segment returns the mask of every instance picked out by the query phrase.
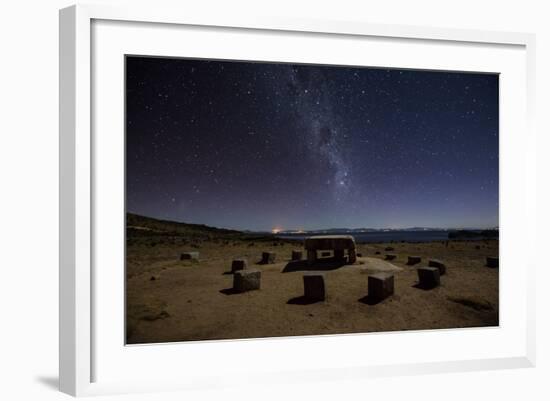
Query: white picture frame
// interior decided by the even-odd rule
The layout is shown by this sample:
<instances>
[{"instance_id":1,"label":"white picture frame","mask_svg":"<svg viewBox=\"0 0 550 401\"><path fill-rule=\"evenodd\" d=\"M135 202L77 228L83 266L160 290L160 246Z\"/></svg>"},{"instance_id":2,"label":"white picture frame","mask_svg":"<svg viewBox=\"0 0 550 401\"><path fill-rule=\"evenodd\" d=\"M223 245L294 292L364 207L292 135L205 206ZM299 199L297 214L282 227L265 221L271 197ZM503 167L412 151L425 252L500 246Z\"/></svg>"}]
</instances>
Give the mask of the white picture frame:
<instances>
[{"instance_id":1,"label":"white picture frame","mask_svg":"<svg viewBox=\"0 0 550 401\"><path fill-rule=\"evenodd\" d=\"M535 230L535 134L533 129L534 93L534 35L521 33L491 32L406 26L375 25L362 22L301 20L247 16L237 19L211 15L187 15L183 10L168 10L151 7L114 8L107 6L79 5L60 10L60 390L73 395L86 395L141 391L160 391L174 389L193 389L235 385L232 374L246 373L261 383L283 383L295 380L324 380L351 377L358 379L375 376L535 366L534 312L534 261L529 251L519 260L517 251L503 246L507 240L530 247L514 230ZM152 53L158 40L180 28L191 27L207 34L212 29L215 37L232 33L262 34L265 41L283 40L278 35L309 41L315 38L346 40L383 40L387 43L405 41L436 46L444 54L444 46L454 46L453 52L476 50L480 54L494 48L496 53L493 62L480 70L470 61L473 70L505 73L517 96L512 100L510 91L501 92L501 110L511 115L502 125L501 199L505 200L501 206L501 277L503 313L515 313L514 318L504 316L500 328L478 330L439 330L417 333L303 337L288 339L206 342L189 346L182 344L135 347L124 347L122 338L110 338L103 320L112 319L101 312L101 305L94 296L97 287L105 284L108 277L94 273L95 263L103 257L96 253L95 241L102 238L97 196L98 154L106 148L94 140L94 128L103 126L93 118L102 118L92 96L105 96L100 89L95 95L92 77L102 69L120 65L119 53L127 51L119 45L128 39L121 32L135 29L129 37L148 27L154 27L140 45L147 55ZM210 367L188 369L185 381L177 375L147 380L132 377L132 369L125 377L100 372L106 361L116 369L123 363L135 365L137 361L158 366L159 360L169 369L175 366L174 355L182 349L192 358L209 351L230 358L243 353L265 356L271 367L251 357L233 372L229 372L227 365L221 364L216 372L206 373ZM360 347L376 342L379 349L387 338L399 342L402 337L408 341L437 342L439 338L473 344L470 354L458 346L464 358L443 356L420 361L413 353L399 360L372 355L372 361L363 363L360 354L346 356L347 360L335 361L341 347ZM275 355L285 350L307 359L322 349L326 351L322 363L314 359L286 370L283 360L275 361ZM252 46L244 59L271 59L268 45L264 53ZM120 101L113 112L111 124L123 124ZM120 294L122 274L112 282L112 289L104 289L109 294ZM120 342L120 360L105 346L109 341ZM476 341L494 342L494 348L486 351L474 350ZM385 62L387 66L406 65L398 59L407 55L395 54ZM518 277L512 281L510 274L512 264L521 267ZM419 68L430 68L430 61L418 60L413 64ZM453 65L442 61L436 69L453 69ZM122 79L122 70L110 77L97 79ZM105 55L116 54L102 65L94 57L108 60ZM105 154L115 166L122 161ZM512 286L518 300L509 299ZM108 47L104 35L117 35L110 38ZM255 363L254 369L247 368L246 363ZM167 47L160 54L171 55ZM465 63L455 69L469 69ZM317 62L328 62L321 55ZM124 299L114 299L122 306ZM93 41L94 31L99 39Z\"/></svg>"}]
</instances>

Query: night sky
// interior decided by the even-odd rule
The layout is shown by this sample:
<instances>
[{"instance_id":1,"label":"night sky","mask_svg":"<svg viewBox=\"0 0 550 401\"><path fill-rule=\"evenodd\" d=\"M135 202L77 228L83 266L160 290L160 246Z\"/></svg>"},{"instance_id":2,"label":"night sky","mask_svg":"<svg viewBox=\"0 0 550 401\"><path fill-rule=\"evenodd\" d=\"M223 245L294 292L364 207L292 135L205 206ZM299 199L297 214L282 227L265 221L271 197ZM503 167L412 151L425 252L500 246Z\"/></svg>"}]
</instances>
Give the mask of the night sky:
<instances>
[{"instance_id":1,"label":"night sky","mask_svg":"<svg viewBox=\"0 0 550 401\"><path fill-rule=\"evenodd\" d=\"M244 230L351 228L399 228L416 226L449 228L498 226L498 75L348 67L137 57L126 57L126 120L127 211L153 217Z\"/></svg>"}]
</instances>

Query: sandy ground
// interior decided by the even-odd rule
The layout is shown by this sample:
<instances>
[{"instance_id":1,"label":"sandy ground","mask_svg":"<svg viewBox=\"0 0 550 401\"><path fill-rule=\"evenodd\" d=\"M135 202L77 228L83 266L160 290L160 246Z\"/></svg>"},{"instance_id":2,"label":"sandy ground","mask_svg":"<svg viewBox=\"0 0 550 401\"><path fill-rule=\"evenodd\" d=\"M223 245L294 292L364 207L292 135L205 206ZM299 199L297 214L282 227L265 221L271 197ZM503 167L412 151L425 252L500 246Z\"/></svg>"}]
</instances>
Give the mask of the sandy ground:
<instances>
[{"instance_id":1,"label":"sandy ground","mask_svg":"<svg viewBox=\"0 0 550 401\"><path fill-rule=\"evenodd\" d=\"M447 247L443 242L424 243L358 244L358 251L362 256L355 265L324 269L328 296L326 302L306 303L300 301L303 294L303 270L285 271L293 249L301 249L299 244L289 242L205 241L192 247L170 239L158 241L137 241L127 246L127 343L140 343L307 335L488 326L498 325L498 269L485 267L485 257L498 255L498 241L451 241ZM232 259L247 257L250 266L262 270L261 290L237 294L231 293L233 276L229 272ZM367 278L369 272L389 269L395 271L395 295L377 304L370 303L367 297ZM429 258L439 259L447 264L447 273L441 277L441 287L429 290L418 289L416 267L426 266ZM262 251L276 252L276 264L255 265L261 258ZM187 251L200 251L200 261L179 261L180 254ZM389 263L383 261L387 246L394 246L397 258ZM422 256L422 262L415 266L407 266L407 255Z\"/></svg>"}]
</instances>

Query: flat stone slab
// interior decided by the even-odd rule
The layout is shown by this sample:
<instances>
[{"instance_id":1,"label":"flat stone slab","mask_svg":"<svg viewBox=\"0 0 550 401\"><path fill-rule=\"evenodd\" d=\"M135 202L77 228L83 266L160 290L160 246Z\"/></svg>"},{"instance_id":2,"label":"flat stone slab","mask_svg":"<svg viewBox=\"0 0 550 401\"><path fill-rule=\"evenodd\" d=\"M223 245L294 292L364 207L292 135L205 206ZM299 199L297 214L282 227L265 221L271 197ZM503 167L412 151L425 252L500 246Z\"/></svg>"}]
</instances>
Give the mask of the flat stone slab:
<instances>
[{"instance_id":1,"label":"flat stone slab","mask_svg":"<svg viewBox=\"0 0 550 401\"><path fill-rule=\"evenodd\" d=\"M394 294L394 275L391 273L377 273L368 276L368 296L374 300L381 301Z\"/></svg>"},{"instance_id":2,"label":"flat stone slab","mask_svg":"<svg viewBox=\"0 0 550 401\"><path fill-rule=\"evenodd\" d=\"M271 264L275 263L276 255L274 252L263 252L262 254L262 258L261 263L264 264Z\"/></svg>"},{"instance_id":3,"label":"flat stone slab","mask_svg":"<svg viewBox=\"0 0 550 401\"><path fill-rule=\"evenodd\" d=\"M435 259L430 259L428 263L429 268L430 267L434 267L439 269L440 275L444 275L446 272L446 266L442 261Z\"/></svg>"},{"instance_id":4,"label":"flat stone slab","mask_svg":"<svg viewBox=\"0 0 550 401\"><path fill-rule=\"evenodd\" d=\"M232 261L231 272L234 273L237 271L247 269L248 267L248 263L247 259L243 258L239 258Z\"/></svg>"},{"instance_id":5,"label":"flat stone slab","mask_svg":"<svg viewBox=\"0 0 550 401\"><path fill-rule=\"evenodd\" d=\"M234 273L233 278L233 289L237 292L244 292L254 290L259 290L261 286L261 271L258 269L248 269L244 270L239 270Z\"/></svg>"},{"instance_id":6,"label":"flat stone slab","mask_svg":"<svg viewBox=\"0 0 550 401\"><path fill-rule=\"evenodd\" d=\"M180 258L180 260L198 260L199 258L199 252L195 252L195 251L193 252L187 252L181 253Z\"/></svg>"},{"instance_id":7,"label":"flat stone slab","mask_svg":"<svg viewBox=\"0 0 550 401\"><path fill-rule=\"evenodd\" d=\"M355 241L353 236L343 235L332 235L330 236L314 236L306 238L305 241L304 246L306 250L338 250L355 249Z\"/></svg>"},{"instance_id":8,"label":"flat stone slab","mask_svg":"<svg viewBox=\"0 0 550 401\"><path fill-rule=\"evenodd\" d=\"M326 298L325 275L321 273L307 273L303 275L304 291L304 298L311 300L324 301Z\"/></svg>"},{"instance_id":9,"label":"flat stone slab","mask_svg":"<svg viewBox=\"0 0 550 401\"><path fill-rule=\"evenodd\" d=\"M494 268L498 268L499 266L499 258L497 257L487 257L486 260L486 266L489 267Z\"/></svg>"},{"instance_id":10,"label":"flat stone slab","mask_svg":"<svg viewBox=\"0 0 550 401\"><path fill-rule=\"evenodd\" d=\"M419 282L420 286L427 289L434 288L440 285L440 276L439 269L434 267L421 267L417 269Z\"/></svg>"}]
</instances>

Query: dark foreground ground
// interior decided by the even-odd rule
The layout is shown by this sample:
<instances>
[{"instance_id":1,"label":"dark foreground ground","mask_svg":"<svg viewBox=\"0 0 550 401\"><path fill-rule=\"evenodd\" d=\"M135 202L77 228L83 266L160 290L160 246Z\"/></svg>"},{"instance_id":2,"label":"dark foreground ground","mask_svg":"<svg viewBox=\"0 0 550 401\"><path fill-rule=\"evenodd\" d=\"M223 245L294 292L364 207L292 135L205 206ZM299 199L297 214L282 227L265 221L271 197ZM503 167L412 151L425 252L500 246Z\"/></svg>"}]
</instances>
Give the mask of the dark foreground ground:
<instances>
[{"instance_id":1,"label":"dark foreground ground","mask_svg":"<svg viewBox=\"0 0 550 401\"><path fill-rule=\"evenodd\" d=\"M303 291L303 270L286 269L293 249L300 249L300 243L261 238L257 240L239 238L235 236L205 236L200 239L175 236L140 235L128 238L127 259L127 342L131 344L196 340L228 339L406 330L474 327L498 325L498 269L485 267L485 257L498 255L498 241L450 241L447 247L443 242L421 243L359 244L358 250L362 255L356 264L336 268L323 266L326 276L328 300L310 304L299 301ZM247 257L250 267L262 269L261 290L234 295L230 290L233 278L229 272L232 259ZM367 296L368 271L387 268L395 271L395 295L377 304L370 303ZM436 258L446 262L447 268L440 287L430 290L418 289L416 267L427 265L428 258ZM262 251L276 252L276 264L255 265L261 258ZM180 252L200 251L200 261L179 261ZM384 258L386 246L393 246L398 257L390 263L377 263ZM417 266L407 266L407 255L420 255L423 261Z\"/></svg>"}]
</instances>

